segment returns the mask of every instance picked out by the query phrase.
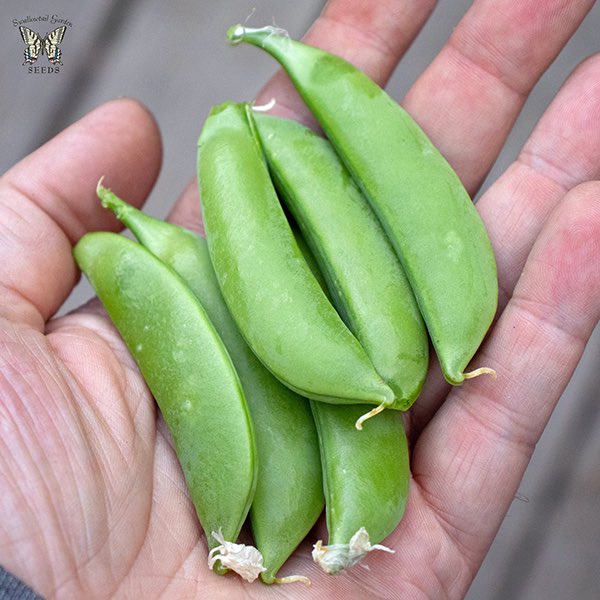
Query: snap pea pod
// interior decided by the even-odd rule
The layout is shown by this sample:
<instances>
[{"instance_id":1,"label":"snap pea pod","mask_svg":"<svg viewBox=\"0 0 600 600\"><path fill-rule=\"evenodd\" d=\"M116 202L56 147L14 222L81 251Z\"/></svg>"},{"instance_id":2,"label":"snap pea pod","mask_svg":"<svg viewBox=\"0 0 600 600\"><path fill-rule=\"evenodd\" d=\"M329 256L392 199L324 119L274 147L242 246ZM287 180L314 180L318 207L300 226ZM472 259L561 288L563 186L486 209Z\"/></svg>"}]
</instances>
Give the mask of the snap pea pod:
<instances>
[{"instance_id":1,"label":"snap pea pod","mask_svg":"<svg viewBox=\"0 0 600 600\"><path fill-rule=\"evenodd\" d=\"M366 430L359 433L351 425L363 416L366 407L357 406L347 407L311 401L311 406L317 427L323 472L323 484L326 496L326 513L329 538L327 546L320 541L313 546L313 559L326 573L335 574L354 565L370 552L376 550L394 552L379 543L396 528L403 516L408 496L410 474L408 446L401 412L387 411L372 422ZM316 262L300 235L301 248L309 265ZM326 283L320 271L315 270L315 275L321 286L325 287Z\"/></svg>"},{"instance_id":2,"label":"snap pea pod","mask_svg":"<svg viewBox=\"0 0 600 600\"><path fill-rule=\"evenodd\" d=\"M327 526L329 537L327 546L318 541L314 546L313 558L326 573L335 574L357 563L360 559L373 550L393 551L379 543L397 527L403 516L407 500L410 476L407 440L404 429L402 413L395 411L385 411L370 423L361 433L353 427L354 421L360 417L366 407L356 406L346 407L312 401L311 405L317 426L323 469Z\"/></svg>"},{"instance_id":3,"label":"snap pea pod","mask_svg":"<svg viewBox=\"0 0 600 600\"><path fill-rule=\"evenodd\" d=\"M85 234L74 248L75 260L90 282L129 349L158 405L172 436L176 454L183 470L192 501L205 532L209 548L218 547L212 534L233 542L238 536L254 497L257 470L254 432L240 382L229 355L199 302L178 275L139 244L116 234L100 232ZM216 572L223 573L227 570L218 562L213 566Z\"/></svg>"},{"instance_id":4,"label":"snap pea pod","mask_svg":"<svg viewBox=\"0 0 600 600\"><path fill-rule=\"evenodd\" d=\"M232 43L247 42L265 50L280 62L359 185L382 223L401 261L416 297L446 379L453 384L460 384L465 378L492 371L484 367L465 374L465 369L484 338L496 311L498 291L495 259L485 228L467 192L455 172L417 124L397 103L363 73L342 59L324 51L290 39L286 33L273 27L253 29L239 25L229 28L228 37Z\"/></svg>"},{"instance_id":5,"label":"snap pea pod","mask_svg":"<svg viewBox=\"0 0 600 600\"><path fill-rule=\"evenodd\" d=\"M364 350L347 328L319 286L301 254L275 192L257 140L250 126L246 105L227 103L213 108L205 123L199 141L198 175L208 247L224 299L245 340L266 367L284 384L305 397L333 403L394 405L394 394L375 370Z\"/></svg>"},{"instance_id":6,"label":"snap pea pod","mask_svg":"<svg viewBox=\"0 0 600 600\"><path fill-rule=\"evenodd\" d=\"M429 347L426 330L409 283L389 241L377 218L328 141L296 122L256 112L254 119L276 188L298 224L325 277L334 304L349 328L362 344L377 370L395 393L397 407L407 410L419 395L427 372Z\"/></svg>"},{"instance_id":7,"label":"snap pea pod","mask_svg":"<svg viewBox=\"0 0 600 600\"><path fill-rule=\"evenodd\" d=\"M241 336L224 302L211 264L206 241L190 231L147 215L126 203L105 187L98 186L98 194L104 206L111 209L132 232L140 243L177 272L198 298L227 348L242 383L254 425L258 462L258 474L256 492L249 512L250 522L256 546L262 555L265 569L259 576L266 583L283 583L309 580L299 576L277 577L277 572L314 525L324 507L321 468L317 435L314 420L307 400L298 396L272 376L254 355Z\"/></svg>"}]
</instances>

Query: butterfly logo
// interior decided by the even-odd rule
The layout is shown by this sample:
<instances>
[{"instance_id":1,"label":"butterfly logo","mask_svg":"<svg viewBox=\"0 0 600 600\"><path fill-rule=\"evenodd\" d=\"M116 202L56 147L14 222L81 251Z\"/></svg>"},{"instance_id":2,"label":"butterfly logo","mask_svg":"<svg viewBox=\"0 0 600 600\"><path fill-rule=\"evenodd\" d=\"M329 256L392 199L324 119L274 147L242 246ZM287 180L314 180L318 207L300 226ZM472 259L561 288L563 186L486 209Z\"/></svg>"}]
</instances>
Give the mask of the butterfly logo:
<instances>
[{"instance_id":1,"label":"butterfly logo","mask_svg":"<svg viewBox=\"0 0 600 600\"><path fill-rule=\"evenodd\" d=\"M27 27L21 26L19 28L23 40L26 45L24 52L25 61L21 64L33 64L38 58L40 54L46 54L50 63L60 65L64 64L61 61L62 52L59 46L63 39L66 30L66 26L62 26L55 29L46 34L43 38L37 33Z\"/></svg>"}]
</instances>

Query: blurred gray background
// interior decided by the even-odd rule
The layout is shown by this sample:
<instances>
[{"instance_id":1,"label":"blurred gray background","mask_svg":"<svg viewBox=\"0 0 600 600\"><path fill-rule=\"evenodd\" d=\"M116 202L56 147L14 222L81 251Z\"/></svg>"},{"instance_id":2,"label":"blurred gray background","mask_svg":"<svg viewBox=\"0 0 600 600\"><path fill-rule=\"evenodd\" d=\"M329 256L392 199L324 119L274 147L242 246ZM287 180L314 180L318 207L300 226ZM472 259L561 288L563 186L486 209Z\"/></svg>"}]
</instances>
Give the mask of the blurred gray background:
<instances>
[{"instance_id":1,"label":"blurred gray background","mask_svg":"<svg viewBox=\"0 0 600 600\"><path fill-rule=\"evenodd\" d=\"M3 171L73 121L104 101L123 95L141 99L154 114L162 131L164 147L163 170L145 208L149 213L162 218L194 173L196 141L203 121L211 105L227 100L249 100L276 69L273 59L253 48L231 49L224 38L228 26L250 17L249 25L276 24L286 28L293 37L300 37L322 9L323 1L260 0L219 2L204 0L167 2L132 0L126 1L0 0L0 51L2 58L2 91L0 95L0 122L1 126L0 167ZM600 533L600 413L598 409L600 338L597 328L576 374L544 434L500 532L468 595L469 600L600 599L599 551ZM596 5L584 23L534 90L488 180L492 181L512 162L536 122L568 74L584 58L600 49L600 6ZM399 100L444 44L452 30L471 4L464 0L441 0L431 19L391 79L388 89ZM22 64L23 43L13 19L49 14L68 19L70 23L62 43L64 65L58 74L28 74ZM84 281L80 283L62 311L78 305L92 294ZM52 27L45 22L29 26L42 35Z\"/></svg>"}]
</instances>

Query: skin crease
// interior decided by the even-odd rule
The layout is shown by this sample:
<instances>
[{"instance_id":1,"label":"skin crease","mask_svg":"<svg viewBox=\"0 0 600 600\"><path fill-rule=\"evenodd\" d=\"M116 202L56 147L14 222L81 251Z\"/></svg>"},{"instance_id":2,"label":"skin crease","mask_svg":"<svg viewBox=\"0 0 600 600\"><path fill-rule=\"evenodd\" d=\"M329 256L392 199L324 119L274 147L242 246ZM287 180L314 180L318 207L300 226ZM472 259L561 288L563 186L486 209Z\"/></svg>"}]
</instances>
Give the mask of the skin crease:
<instances>
[{"instance_id":1,"label":"skin crease","mask_svg":"<svg viewBox=\"0 0 600 600\"><path fill-rule=\"evenodd\" d=\"M99 206L94 189L101 174L111 174L106 184L138 207L151 189L160 167L161 146L156 124L144 109L131 100L118 100L100 107L12 168L0 182L0 564L47 597L277 598L284 592L288 598L463 598L512 500L535 445L598 320L600 309L600 202L600 138L589 134L600 124L600 57L591 57L575 70L545 113L518 158L478 202L498 259L501 294L497 321L476 359L498 371L496 382L482 377L450 391L433 372L419 401L407 416L414 471L407 510L400 527L385 541L398 552L368 557L370 572L357 568L335 578L320 574L309 558L310 543L305 542L283 571L311 576L313 587L290 586L282 590L213 575L206 569L206 547L166 432L140 375L98 303L94 301L69 315L50 320L78 279L70 247L87 229L118 229L117 221ZM593 2L560 0L477 0L433 63L415 83L403 103L455 167L472 194L480 186L532 86L578 26ZM401 0L373 3L330 1L306 40L347 57L383 83L435 3ZM257 101L274 96L286 115L307 120L282 76L276 77ZM178 202L171 219L186 226L199 226L198 199L192 184ZM310 541L324 534L322 526Z\"/></svg>"}]
</instances>

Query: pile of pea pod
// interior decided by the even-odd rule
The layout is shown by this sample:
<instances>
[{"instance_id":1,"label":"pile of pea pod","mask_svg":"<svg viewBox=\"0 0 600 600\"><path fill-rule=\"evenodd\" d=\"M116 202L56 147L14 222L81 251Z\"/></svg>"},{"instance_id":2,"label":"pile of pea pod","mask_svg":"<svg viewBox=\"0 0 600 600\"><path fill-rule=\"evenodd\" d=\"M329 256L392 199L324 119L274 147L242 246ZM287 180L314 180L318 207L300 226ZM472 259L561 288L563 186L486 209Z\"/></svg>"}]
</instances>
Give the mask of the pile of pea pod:
<instances>
[{"instance_id":1,"label":"pile of pea pod","mask_svg":"<svg viewBox=\"0 0 600 600\"><path fill-rule=\"evenodd\" d=\"M248 42L265 50L280 62L326 134L326 139L299 124L255 111L251 105L229 102L213 108L203 126L198 145L198 174L206 241L185 229L147 216L99 184L98 196L133 233L138 242L108 232L88 233L76 244L74 255L132 354L169 427L191 497L209 545L208 566L221 575L232 569L251 582L259 576L266 583L309 582L301 573L278 578L279 569L313 527L325 507L329 541L314 543L313 559L331 575L351 567L372 550L394 552L381 543L401 522L409 492L409 457L402 413L417 400L427 373L430 340L446 380L453 385L491 370L482 367L466 372L495 315L498 293L495 261L485 228L460 180L436 148L403 109L365 75L338 57L290 39L284 31L270 27L251 29L238 25L227 32L231 43ZM236 543L247 518L255 546Z\"/></svg>"}]
</instances>

